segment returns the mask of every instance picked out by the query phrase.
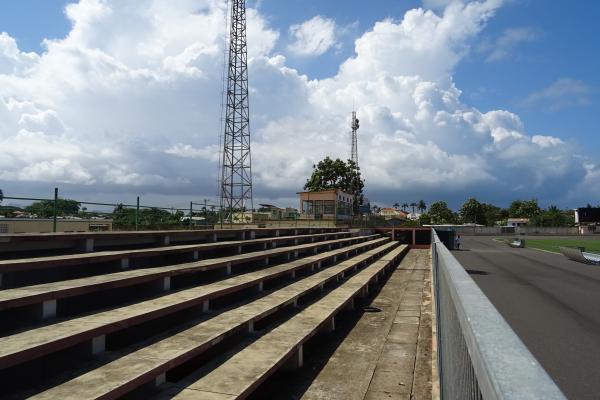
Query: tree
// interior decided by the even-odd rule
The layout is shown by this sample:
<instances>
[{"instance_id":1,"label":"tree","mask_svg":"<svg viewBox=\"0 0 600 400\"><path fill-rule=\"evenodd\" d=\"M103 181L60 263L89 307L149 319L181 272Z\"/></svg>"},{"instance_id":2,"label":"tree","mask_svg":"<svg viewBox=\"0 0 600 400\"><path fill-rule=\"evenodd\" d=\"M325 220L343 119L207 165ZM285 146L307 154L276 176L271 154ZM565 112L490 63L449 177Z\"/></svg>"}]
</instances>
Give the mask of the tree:
<instances>
[{"instance_id":1,"label":"tree","mask_svg":"<svg viewBox=\"0 0 600 400\"><path fill-rule=\"evenodd\" d=\"M527 218L531 219L540 214L541 210L536 199L532 199L530 200L516 200L512 202L509 208L509 217L514 218Z\"/></svg>"},{"instance_id":2,"label":"tree","mask_svg":"<svg viewBox=\"0 0 600 400\"><path fill-rule=\"evenodd\" d=\"M431 224L431 216L427 213L422 213L419 218L419 223L422 225L427 225Z\"/></svg>"},{"instance_id":3,"label":"tree","mask_svg":"<svg viewBox=\"0 0 600 400\"><path fill-rule=\"evenodd\" d=\"M180 225L184 214L181 210L174 213L164 210L156 208L144 209L140 209L138 216L138 224L141 229L155 229L175 225ZM131 229L135 228L135 219L136 209L132 208L126 208L121 204L114 209L112 215L113 225L121 229Z\"/></svg>"},{"instance_id":4,"label":"tree","mask_svg":"<svg viewBox=\"0 0 600 400\"><path fill-rule=\"evenodd\" d=\"M402 207L403 211L407 211L406 210L409 206L409 204L405 202L405 203L402 204Z\"/></svg>"},{"instance_id":5,"label":"tree","mask_svg":"<svg viewBox=\"0 0 600 400\"><path fill-rule=\"evenodd\" d=\"M498 207L491 204L483 203L482 205L484 220L483 224L487 226L492 226L496 225L496 222L505 219L505 215L508 215L506 211Z\"/></svg>"},{"instance_id":6,"label":"tree","mask_svg":"<svg viewBox=\"0 0 600 400\"><path fill-rule=\"evenodd\" d=\"M0 204L1 204L4 198L3 192L1 188L0 190Z\"/></svg>"},{"instance_id":7,"label":"tree","mask_svg":"<svg viewBox=\"0 0 600 400\"><path fill-rule=\"evenodd\" d=\"M411 208L412 206L412 213L414 216L415 212L415 208L417 207L417 203L413 202L410 205Z\"/></svg>"},{"instance_id":8,"label":"tree","mask_svg":"<svg viewBox=\"0 0 600 400\"><path fill-rule=\"evenodd\" d=\"M572 212L568 211L561 211L558 207L554 205L550 205L546 210L542 210L539 215L532 218L531 223L532 225L542 227L559 227L574 226L574 217Z\"/></svg>"},{"instance_id":9,"label":"tree","mask_svg":"<svg viewBox=\"0 0 600 400\"><path fill-rule=\"evenodd\" d=\"M339 159L333 160L327 157L316 165L313 165L313 171L310 178L306 182L304 189L311 191L321 191L335 189L341 190L354 196L354 214L358 214L359 207L363 202L363 194L364 182L361 178L360 170L354 161L348 160L345 162Z\"/></svg>"},{"instance_id":10,"label":"tree","mask_svg":"<svg viewBox=\"0 0 600 400\"><path fill-rule=\"evenodd\" d=\"M470 223L481 224L485 223L485 217L483 205L478 201L472 197L468 198L462 206L459 212L461 219L464 223Z\"/></svg>"},{"instance_id":11,"label":"tree","mask_svg":"<svg viewBox=\"0 0 600 400\"><path fill-rule=\"evenodd\" d=\"M442 201L438 201L431 204L429 208L429 215L432 224L442 224L455 223L456 219L454 214L448 207L446 202Z\"/></svg>"},{"instance_id":12,"label":"tree","mask_svg":"<svg viewBox=\"0 0 600 400\"><path fill-rule=\"evenodd\" d=\"M426 204L423 200L419 200L417 207L418 210L422 213L424 213L425 212L427 208Z\"/></svg>"},{"instance_id":13,"label":"tree","mask_svg":"<svg viewBox=\"0 0 600 400\"><path fill-rule=\"evenodd\" d=\"M54 201L50 200L41 200L43 201L35 202L24 208L28 213L36 215L41 218L49 218L54 216ZM73 216L79 214L80 203L74 200L64 199L59 198L56 205L57 215L60 216L64 216L68 215Z\"/></svg>"},{"instance_id":14,"label":"tree","mask_svg":"<svg viewBox=\"0 0 600 400\"><path fill-rule=\"evenodd\" d=\"M400 206L399 203L395 202L397 203L394 203L393 207L396 209L399 209Z\"/></svg>"}]
</instances>

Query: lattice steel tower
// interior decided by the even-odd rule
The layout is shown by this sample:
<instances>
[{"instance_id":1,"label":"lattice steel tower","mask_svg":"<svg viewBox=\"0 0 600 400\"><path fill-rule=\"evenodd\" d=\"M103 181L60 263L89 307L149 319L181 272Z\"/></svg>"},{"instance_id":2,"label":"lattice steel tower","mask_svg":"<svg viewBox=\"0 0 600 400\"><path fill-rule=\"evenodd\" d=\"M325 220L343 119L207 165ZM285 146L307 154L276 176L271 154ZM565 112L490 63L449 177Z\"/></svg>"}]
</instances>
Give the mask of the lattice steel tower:
<instances>
[{"instance_id":1,"label":"lattice steel tower","mask_svg":"<svg viewBox=\"0 0 600 400\"><path fill-rule=\"evenodd\" d=\"M359 120L357 118L357 114L354 110L352 113L352 117L351 126L352 132L351 155L351 160L355 162L356 166L357 168L358 166L358 154L357 137L357 133L360 126L359 124Z\"/></svg>"},{"instance_id":2,"label":"lattice steel tower","mask_svg":"<svg viewBox=\"0 0 600 400\"><path fill-rule=\"evenodd\" d=\"M248 76L246 22L246 0L232 0L227 83L226 94L226 103L220 187L220 203L226 220L232 221L233 213L237 211L253 210L250 141Z\"/></svg>"}]
</instances>

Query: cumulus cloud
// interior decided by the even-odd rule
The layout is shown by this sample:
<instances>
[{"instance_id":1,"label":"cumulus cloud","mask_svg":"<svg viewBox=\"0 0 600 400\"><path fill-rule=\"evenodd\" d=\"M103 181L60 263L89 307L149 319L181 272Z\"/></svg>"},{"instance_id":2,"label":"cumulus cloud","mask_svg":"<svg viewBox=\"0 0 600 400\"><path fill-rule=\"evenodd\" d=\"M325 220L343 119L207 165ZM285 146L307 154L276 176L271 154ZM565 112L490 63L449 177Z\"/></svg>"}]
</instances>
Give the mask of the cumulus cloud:
<instances>
[{"instance_id":1,"label":"cumulus cloud","mask_svg":"<svg viewBox=\"0 0 600 400\"><path fill-rule=\"evenodd\" d=\"M304 57L311 56L320 56L336 45L336 23L331 19L325 18L321 16L316 16L302 24L292 25L289 29L289 33L293 40L288 47L288 51L295 55Z\"/></svg>"},{"instance_id":2,"label":"cumulus cloud","mask_svg":"<svg viewBox=\"0 0 600 400\"><path fill-rule=\"evenodd\" d=\"M566 108L573 107L584 107L590 105L590 101L589 96L592 89L582 81L570 78L561 78L542 90L532 93L523 101L524 105L529 106L541 106L550 110L555 111Z\"/></svg>"},{"instance_id":3,"label":"cumulus cloud","mask_svg":"<svg viewBox=\"0 0 600 400\"><path fill-rule=\"evenodd\" d=\"M355 54L342 63L338 73L326 79L310 80L305 74L288 66L286 58L274 51L280 35L255 8L248 10L251 121L254 194L262 201L288 200L301 188L313 165L324 156L348 157L350 112L355 104L361 120L358 152L370 199L388 204L402 198L449 199L481 194L489 201L535 196L555 200L564 196L566 184L573 188L583 180L597 181L598 168L575 156L571 145L556 137L528 133L519 117L506 109L483 112L464 103L451 75L503 1L493 0L467 2L457 1L439 3L437 10L411 9L400 20L381 20L356 40ZM40 54L23 53L9 35L0 36L0 179L5 193L62 182L87 193L112 193L113 202L123 195L143 192L161 199L180 199L183 205L193 196L211 197L216 187L224 27L224 2L216 0L189 1L145 0L136 3L105 0L82 0L66 8L73 28L65 38L45 41L45 51ZM305 38L313 54L327 51L335 42L334 32L330 38ZM321 18L320 26L335 23Z\"/></svg>"}]
</instances>

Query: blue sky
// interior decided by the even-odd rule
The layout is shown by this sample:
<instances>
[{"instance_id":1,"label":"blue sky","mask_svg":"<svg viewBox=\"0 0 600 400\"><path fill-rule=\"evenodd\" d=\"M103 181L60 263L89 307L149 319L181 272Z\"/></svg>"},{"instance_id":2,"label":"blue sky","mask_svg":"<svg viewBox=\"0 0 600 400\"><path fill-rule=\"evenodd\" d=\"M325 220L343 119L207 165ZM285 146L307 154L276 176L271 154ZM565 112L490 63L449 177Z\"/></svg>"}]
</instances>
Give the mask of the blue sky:
<instances>
[{"instance_id":1,"label":"blue sky","mask_svg":"<svg viewBox=\"0 0 600 400\"><path fill-rule=\"evenodd\" d=\"M454 77L466 100L472 105L483 111L495 109L508 109L520 115L529 131L550 134L567 140L572 139L596 153L600 152L600 49L598 25L600 17L600 2L592 0L579 1L575 4L567 0L514 0L500 10L488 24L481 38L492 42L503 34L505 30L513 28L530 28L534 33L532 40L516 44L505 58L496 62L486 62L487 54L474 51L459 65ZM285 27L305 20L318 13L334 19L339 24L351 27L342 49L338 54L330 54L325 64L322 59L305 61L290 59L290 65L296 65L312 77L321 78L335 74L340 63L354 53L353 40L384 18L400 19L408 9L421 6L421 1L378 0L370 2L367 8L362 1L274 0L264 0L261 7L274 24ZM532 94L542 90L561 78L569 78L583 82L589 89L589 104L582 106L566 105L557 110L547 103L527 104L525 100ZM479 43L472 43L476 50Z\"/></svg>"},{"instance_id":2,"label":"blue sky","mask_svg":"<svg viewBox=\"0 0 600 400\"><path fill-rule=\"evenodd\" d=\"M600 181L599 165L600 46L597 22L600 15L600 2L588 0L574 3L564 0L506 0L473 31L456 40L458 46L467 46L468 51L453 50L458 63L448 62L443 47L424 59L417 48L392 56L378 49L378 62L398 63L398 68L378 65L374 72L403 78L415 73L424 82L431 81L445 98L455 95L434 64L441 63L460 93L458 110L447 109L468 119L472 109L481 113L493 135L509 133L539 147L541 153L524 153L523 146L495 146L493 152L472 130L482 129L474 122L463 135L458 124L444 138L444 131L414 125L421 117L412 114L415 104L387 104L384 96L370 97L345 81L352 74L339 72L341 64L369 64L368 56L356 53L355 40L377 47L372 31L376 23L389 19L393 28L400 27L408 10L451 1L441 0L409 1L387 0L360 1L274 0L248 0L249 7L257 8L263 60L253 66L255 129L257 146L266 152L268 139L299 128L292 118L306 119L302 112L317 114L312 128L317 139L324 138L339 154L345 147L331 130L344 130L348 102L341 99L317 105L305 91L322 90L354 91L354 98L364 99L357 107L365 117L363 147L389 146L391 160L363 157L369 197L384 205L422 198L430 202L442 198L457 206L470 194L504 206L510 199L536 197L544 204L554 203L566 208L600 201L600 189L581 190ZM84 25L84 36L63 40L73 27L64 12L65 0L8 0L0 3L0 30L15 40L20 51L46 54L43 39L57 39L58 45L50 53L74 55L73 49L100 49L112 64L129 67L130 77L118 82L125 90L117 97L124 101L119 110L100 109L98 104L115 104L106 88L79 90L73 72L90 65L80 73L90 79L107 72L89 59L92 53L79 51L70 65L60 82L74 90L59 95L22 91L18 74L6 75L11 84L0 90L0 99L35 100L38 115L56 114L61 126L61 143L76 146L72 158L56 156L22 157L20 169L31 167L27 174L12 172L0 177L5 192L46 192L46 186L60 184L83 196L94 195L110 200L120 193L140 193L160 201L184 202L180 199L167 200L174 189L166 180L182 182L174 188L185 195L209 197L211 174L176 176L177 168L188 170L194 165L208 165L201 171L213 169L215 115L219 110L214 101L216 85L202 86L198 75L190 81L190 69L182 69L165 79L158 77L155 86L137 86L141 64L151 69L178 54L185 58L196 40L218 43L218 35L201 28L203 39L195 39L192 22L189 41L174 30L156 43L172 43L161 60L153 60L156 52L131 55L120 51L120 42L127 42L133 49L145 36L159 36L155 31L139 34L136 23L130 25L126 8L136 7L139 3L85 0L73 20L96 16ZM311 164L323 154L315 152L288 166L286 159L257 162L258 199L294 205L293 195ZM315 17L335 25L333 41L321 52L306 55L291 49L299 39L291 33ZM97 137L119 137L123 159L110 154L110 172L77 153ZM434 169L455 185L432 179L412 180L428 163L397 171L391 182L380 177L398 165L410 161L409 155L440 150ZM132 121L135 114L148 115L146 102L159 97L169 104L187 104L177 125L161 127L172 114L163 104L165 115L155 112L156 123ZM187 60L186 66L218 77L219 70L209 70L203 57L214 57L207 52ZM185 4L156 0L158 12L170 14L169 6L193 13ZM33 87L48 84L49 74L36 72L27 78ZM109 178L128 170L132 183L153 182L123 189L124 180ZM131 119L106 122L105 113L131 112ZM282 149L300 145L287 137L269 151L283 154ZM550 147L558 149L537 164L509 157L542 157ZM84 113L91 120L97 119L97 131L92 134L79 120ZM368 87L377 81L355 71L355 79ZM43 68L55 71L52 56L37 61ZM282 86L290 90L288 101L275 96ZM13 147L20 135L6 131L5 138ZM57 136L45 131L44 144L59 142ZM149 164L146 160L160 153L172 157ZM197 193L185 184L199 178ZM544 169L522 177L519 170ZM112 12L103 14L96 4L105 4ZM405 115L408 125L390 121ZM80 167L84 172L72 177L73 167ZM42 175L49 164L58 171ZM433 10L441 17L445 9L441 5ZM208 127L199 136L195 126ZM70 115L69 108L78 108L78 115ZM271 173L281 167L290 173ZM97 142L100 149L113 143ZM302 83L302 75L314 84ZM395 142L384 144L380 136Z\"/></svg>"}]
</instances>

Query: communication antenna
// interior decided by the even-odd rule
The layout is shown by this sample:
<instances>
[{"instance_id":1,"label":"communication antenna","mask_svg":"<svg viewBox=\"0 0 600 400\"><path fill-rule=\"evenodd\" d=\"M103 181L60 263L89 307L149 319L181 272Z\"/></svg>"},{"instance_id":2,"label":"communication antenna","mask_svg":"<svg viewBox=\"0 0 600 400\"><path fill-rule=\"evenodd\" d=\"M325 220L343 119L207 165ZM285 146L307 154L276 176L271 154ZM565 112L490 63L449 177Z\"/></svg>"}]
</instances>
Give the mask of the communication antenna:
<instances>
[{"instance_id":1,"label":"communication antenna","mask_svg":"<svg viewBox=\"0 0 600 400\"><path fill-rule=\"evenodd\" d=\"M357 137L357 133L360 126L356 111L353 111L352 114L351 128L352 132L351 147L351 159L356 165L358 168L358 154Z\"/></svg>"},{"instance_id":2,"label":"communication antenna","mask_svg":"<svg viewBox=\"0 0 600 400\"><path fill-rule=\"evenodd\" d=\"M248 76L246 22L246 0L231 0L231 21L229 37L229 50L224 133L223 138L223 152L222 156L220 202L226 221L233 222L233 213L253 209L251 164L250 141Z\"/></svg>"}]
</instances>

